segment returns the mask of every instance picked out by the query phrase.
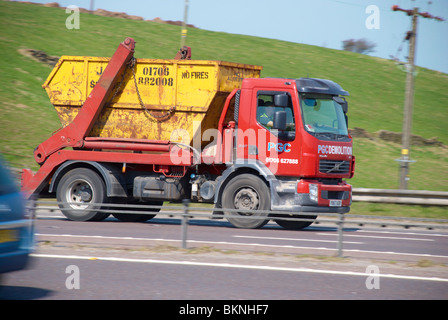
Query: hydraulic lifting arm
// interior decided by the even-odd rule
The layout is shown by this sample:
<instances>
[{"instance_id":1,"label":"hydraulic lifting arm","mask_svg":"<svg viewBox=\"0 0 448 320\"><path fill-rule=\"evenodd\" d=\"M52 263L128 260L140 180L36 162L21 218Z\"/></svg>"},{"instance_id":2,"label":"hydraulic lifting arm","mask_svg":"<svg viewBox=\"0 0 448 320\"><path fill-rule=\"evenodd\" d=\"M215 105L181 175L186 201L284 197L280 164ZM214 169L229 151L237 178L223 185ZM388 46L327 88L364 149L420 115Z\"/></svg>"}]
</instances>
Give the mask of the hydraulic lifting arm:
<instances>
[{"instance_id":1,"label":"hydraulic lifting arm","mask_svg":"<svg viewBox=\"0 0 448 320\"><path fill-rule=\"evenodd\" d=\"M92 90L90 95L88 96L79 112L73 121L67 126L58 131L36 148L34 152L34 156L36 161L41 164L53 153L65 147L83 147L84 139L89 133L97 119L111 92L121 75L125 70L126 66L133 57L135 45L135 41L131 38L127 38L124 42L121 43L111 59L98 82Z\"/></svg>"},{"instance_id":2,"label":"hydraulic lifting arm","mask_svg":"<svg viewBox=\"0 0 448 320\"><path fill-rule=\"evenodd\" d=\"M120 77L133 57L135 46L135 41L131 38L126 38L124 42L120 43L116 51L110 60L101 77L85 101L82 107L77 115L71 123L58 131L36 148L34 152L34 159L42 166L34 176L31 170L27 169L23 169L22 180L22 191L29 196L43 188L44 182L48 180L51 174L55 169L56 159L50 159L56 152L67 147L82 148L88 135L107 101L107 100Z\"/></svg>"}]
</instances>

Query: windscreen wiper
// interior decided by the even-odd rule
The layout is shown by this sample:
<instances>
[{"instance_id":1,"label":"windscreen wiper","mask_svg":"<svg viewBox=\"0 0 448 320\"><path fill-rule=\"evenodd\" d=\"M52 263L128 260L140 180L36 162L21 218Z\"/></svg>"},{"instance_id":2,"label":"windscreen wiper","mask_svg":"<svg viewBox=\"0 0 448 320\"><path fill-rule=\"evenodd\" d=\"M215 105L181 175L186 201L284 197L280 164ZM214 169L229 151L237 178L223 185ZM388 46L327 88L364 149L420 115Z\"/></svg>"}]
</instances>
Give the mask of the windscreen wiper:
<instances>
[{"instance_id":1,"label":"windscreen wiper","mask_svg":"<svg viewBox=\"0 0 448 320\"><path fill-rule=\"evenodd\" d=\"M348 137L349 136L340 134L329 132L315 132L313 133L316 137L321 136L319 137L324 137L335 140L340 140L348 138Z\"/></svg>"}]
</instances>

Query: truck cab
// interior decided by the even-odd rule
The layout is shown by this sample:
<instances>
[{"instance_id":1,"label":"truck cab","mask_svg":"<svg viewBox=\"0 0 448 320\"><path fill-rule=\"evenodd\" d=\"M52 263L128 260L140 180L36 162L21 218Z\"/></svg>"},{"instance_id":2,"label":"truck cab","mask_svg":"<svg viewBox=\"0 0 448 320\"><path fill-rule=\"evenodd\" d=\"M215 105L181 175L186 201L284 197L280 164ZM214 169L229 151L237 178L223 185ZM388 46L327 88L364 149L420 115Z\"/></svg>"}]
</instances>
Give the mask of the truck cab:
<instances>
[{"instance_id":1,"label":"truck cab","mask_svg":"<svg viewBox=\"0 0 448 320\"><path fill-rule=\"evenodd\" d=\"M355 158L352 154L352 141L347 128L347 103L344 97L350 94L331 80L309 78L291 79L265 78L263 79L244 79L234 106L234 124L235 140L233 164L226 170L241 179L241 173L250 173L260 179L259 184L266 183L270 199L263 209L285 212L276 216L288 217L310 212L311 215L304 217L309 221L298 221L276 220L280 225L294 229L300 229L312 223L318 212L333 213L346 213L350 211L351 197L351 185L347 184L344 179L353 177ZM248 185L235 193L232 200L228 194L222 197L225 206L237 209L260 209L262 195L262 191L253 190L249 181ZM248 222L241 220L231 222L244 227Z\"/></svg>"}]
</instances>

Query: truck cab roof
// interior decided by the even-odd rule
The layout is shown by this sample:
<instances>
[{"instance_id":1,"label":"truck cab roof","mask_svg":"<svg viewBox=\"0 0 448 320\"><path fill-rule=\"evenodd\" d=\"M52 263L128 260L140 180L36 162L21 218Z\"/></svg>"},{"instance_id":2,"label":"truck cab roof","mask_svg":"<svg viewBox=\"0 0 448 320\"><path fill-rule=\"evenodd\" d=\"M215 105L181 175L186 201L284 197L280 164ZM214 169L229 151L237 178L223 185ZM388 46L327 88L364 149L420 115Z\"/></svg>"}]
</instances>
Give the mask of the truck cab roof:
<instances>
[{"instance_id":1,"label":"truck cab roof","mask_svg":"<svg viewBox=\"0 0 448 320\"><path fill-rule=\"evenodd\" d=\"M265 85L273 87L284 86L285 84L289 85L295 81L298 92L303 93L310 93L323 94L336 95L349 96L349 92L345 90L338 84L330 80L324 79L314 78L310 78L306 77L304 78L293 79L289 78L268 78L252 79L248 79L249 81L256 80L252 85L247 83L249 87L256 84L254 83L267 82Z\"/></svg>"},{"instance_id":2,"label":"truck cab roof","mask_svg":"<svg viewBox=\"0 0 448 320\"><path fill-rule=\"evenodd\" d=\"M316 93L323 94L338 95L349 96L349 93L343 89L340 85L330 80L325 79L309 78L302 78L294 80L296 81L297 88L300 93Z\"/></svg>"}]
</instances>

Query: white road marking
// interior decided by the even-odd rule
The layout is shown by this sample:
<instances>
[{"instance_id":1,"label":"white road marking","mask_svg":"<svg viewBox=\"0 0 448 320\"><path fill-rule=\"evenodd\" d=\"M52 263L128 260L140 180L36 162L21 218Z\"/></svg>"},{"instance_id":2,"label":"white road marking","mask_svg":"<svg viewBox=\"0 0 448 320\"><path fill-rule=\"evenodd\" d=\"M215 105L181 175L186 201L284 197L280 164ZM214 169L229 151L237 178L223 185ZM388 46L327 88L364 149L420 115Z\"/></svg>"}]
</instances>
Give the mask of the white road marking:
<instances>
[{"instance_id":1,"label":"white road marking","mask_svg":"<svg viewBox=\"0 0 448 320\"><path fill-rule=\"evenodd\" d=\"M444 255L423 254L419 253L407 253L403 252L383 251L367 250L351 249L343 249L344 252L352 252L369 253L395 255L401 255L408 256L421 257L444 258L448 258L448 256Z\"/></svg>"},{"instance_id":2,"label":"white road marking","mask_svg":"<svg viewBox=\"0 0 448 320\"><path fill-rule=\"evenodd\" d=\"M242 243L236 242L218 241L214 241L192 240L188 239L187 241L188 243L209 244L220 244L242 246L253 246L266 247L281 248L304 249L316 249L332 251L336 249L331 248L317 247L307 247L287 245L276 245L256 243ZM103 239L126 240L153 241L164 242L181 242L181 240L177 239L148 238L123 237L107 236L76 235L62 234L41 234L39 233L35 236L42 236L74 238L90 238Z\"/></svg>"},{"instance_id":3,"label":"white road marking","mask_svg":"<svg viewBox=\"0 0 448 320\"><path fill-rule=\"evenodd\" d=\"M240 243L236 242L216 241L187 240L188 243L209 244L219 244L241 246L249 246L264 247L279 248L300 249L311 250L332 251L336 251L336 248L316 247L299 246L285 245L276 245L256 243ZM164 242L174 242L178 243L182 241L178 239L145 238L125 237L103 236L78 235L62 234L44 234L38 233L35 235L40 236L65 237L70 238L89 238L104 239L127 240L153 241ZM368 250L352 249L343 249L344 252L371 253L377 254L398 255L421 257L448 258L448 256L440 255L425 254L415 253L395 252L377 251Z\"/></svg>"},{"instance_id":4,"label":"white road marking","mask_svg":"<svg viewBox=\"0 0 448 320\"><path fill-rule=\"evenodd\" d=\"M409 235L425 236L442 237L448 237L448 234L431 233L427 233L407 232L388 231L380 230L365 230L361 229L363 230L356 230L356 232L365 233L377 233L390 234Z\"/></svg>"},{"instance_id":5,"label":"white road marking","mask_svg":"<svg viewBox=\"0 0 448 320\"><path fill-rule=\"evenodd\" d=\"M380 239L399 240L419 241L435 241L434 239L418 238L400 237L382 236L378 236L360 235L344 233L343 235L344 239L346 237L351 237L370 238ZM316 233L317 235L330 236L338 236L337 234L321 233ZM347 242L343 241L345 242L343 243L349 243Z\"/></svg>"},{"instance_id":6,"label":"white road marking","mask_svg":"<svg viewBox=\"0 0 448 320\"><path fill-rule=\"evenodd\" d=\"M373 275L369 273L346 271L327 270L304 268L292 268L267 266L247 265L237 264L219 263L205 262L183 261L156 260L152 259L138 259L111 257L94 257L71 255L62 255L40 254L32 254L33 257L42 258L68 259L83 260L127 262L138 263L163 264L180 265L196 266L213 267L230 268L251 269L271 271L301 272L304 273L314 273L338 275L349 276L356 276L369 277ZM379 278L390 278L395 279L416 280L431 281L444 282L448 282L447 278L413 276L390 274L379 274Z\"/></svg>"},{"instance_id":7,"label":"white road marking","mask_svg":"<svg viewBox=\"0 0 448 320\"><path fill-rule=\"evenodd\" d=\"M313 239L293 238L272 237L254 236L238 235L234 235L231 237L240 238L256 239L277 240L295 241L304 242L319 242L336 243L339 241L335 240L325 240ZM365 244L362 242L354 242L344 241L344 243L349 244Z\"/></svg>"}]
</instances>

